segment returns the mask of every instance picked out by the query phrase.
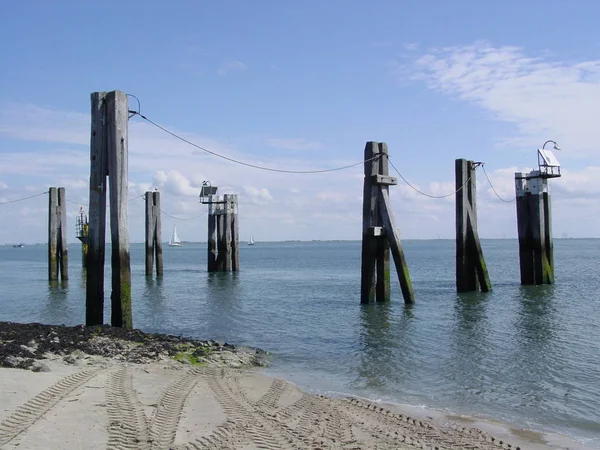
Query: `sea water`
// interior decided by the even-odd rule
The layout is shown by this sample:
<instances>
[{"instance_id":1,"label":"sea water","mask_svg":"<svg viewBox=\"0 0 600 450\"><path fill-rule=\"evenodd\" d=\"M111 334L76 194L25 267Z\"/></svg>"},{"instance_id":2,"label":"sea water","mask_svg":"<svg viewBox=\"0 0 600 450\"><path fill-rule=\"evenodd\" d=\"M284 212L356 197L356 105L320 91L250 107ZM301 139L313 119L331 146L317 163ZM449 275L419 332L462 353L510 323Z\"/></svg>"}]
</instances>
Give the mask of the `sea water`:
<instances>
[{"instance_id":1,"label":"sea water","mask_svg":"<svg viewBox=\"0 0 600 450\"><path fill-rule=\"evenodd\" d=\"M449 412L497 420L523 428L565 434L590 446L600 448L600 272L597 262L600 255L600 240L554 240L556 285L524 287L520 285L517 240L482 240L482 246L494 289L489 293L455 294L454 242L445 240L403 242L416 297L414 306L404 306L397 278L392 277L392 301L387 304L360 305L360 242L262 242L240 248L240 273L206 273L206 244L188 244L179 248L164 246L164 277L144 276L144 245L134 243L131 248L134 327L145 330L257 346L272 353L272 366L268 371L316 391L347 393L401 404L420 405ZM47 283L46 246L0 247L0 320L75 325L85 321L85 273L81 267L80 246L69 245L70 275L68 285ZM105 317L109 323L110 293L110 246L107 250Z\"/></svg>"}]
</instances>

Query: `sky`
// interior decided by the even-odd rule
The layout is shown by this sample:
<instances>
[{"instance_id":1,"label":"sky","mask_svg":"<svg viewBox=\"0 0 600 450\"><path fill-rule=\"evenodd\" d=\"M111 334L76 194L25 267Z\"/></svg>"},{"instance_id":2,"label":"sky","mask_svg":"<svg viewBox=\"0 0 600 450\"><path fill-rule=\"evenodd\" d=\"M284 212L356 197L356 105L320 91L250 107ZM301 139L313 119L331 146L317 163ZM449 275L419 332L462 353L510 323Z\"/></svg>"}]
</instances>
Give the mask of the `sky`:
<instances>
[{"instance_id":1,"label":"sky","mask_svg":"<svg viewBox=\"0 0 600 450\"><path fill-rule=\"evenodd\" d=\"M163 241L167 241L174 225L183 241L206 241L206 207L197 200L202 182L208 180L223 193L238 193L241 240L254 236L255 241L361 239L363 156L366 141L387 142L391 162L408 182L389 188L394 216L402 239L454 238L454 195L434 199L416 191L439 197L454 192L454 161L459 157L483 162L490 184L481 168L476 172L479 233L482 238L514 238L517 234L514 173L537 169L537 151L548 139L559 142L563 177L550 180L554 237L600 237L600 126L600 32L597 27L600 2L582 0L575 6L558 0L502 1L319 1L285 2L272 0L242 1L32 1L13 2L0 2L0 244L47 242L48 209L48 187L66 187L69 242L75 242L75 218L89 196L90 93L117 89L137 97L141 113L164 128L210 151L254 165L287 170L319 170L358 164L345 170L311 174L287 174L256 169L226 161L178 140L136 115L129 120L129 225L131 242L144 241L144 191L157 189L161 192ZM130 96L130 110L139 108L136 99Z\"/></svg>"}]
</instances>

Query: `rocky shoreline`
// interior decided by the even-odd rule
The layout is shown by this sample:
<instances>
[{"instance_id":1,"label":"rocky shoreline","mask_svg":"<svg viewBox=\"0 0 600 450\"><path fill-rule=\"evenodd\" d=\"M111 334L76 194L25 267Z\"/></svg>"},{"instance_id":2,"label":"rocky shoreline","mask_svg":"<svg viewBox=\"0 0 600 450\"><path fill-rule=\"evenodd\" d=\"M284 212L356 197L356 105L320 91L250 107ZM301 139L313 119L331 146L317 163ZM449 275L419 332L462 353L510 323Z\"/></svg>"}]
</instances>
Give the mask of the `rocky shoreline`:
<instances>
[{"instance_id":1,"label":"rocky shoreline","mask_svg":"<svg viewBox=\"0 0 600 450\"><path fill-rule=\"evenodd\" d=\"M159 361L177 361L181 364L232 367L232 368L261 367L268 365L269 354L261 349L222 343L212 340L197 340L171 335L148 333L135 329L131 330L107 326L98 326L86 327L82 325L70 327L62 325L50 325L35 323L0 322L0 367L18 368L36 371L50 371L48 365L44 363L43 359L54 360L60 358L68 364L81 365L90 365L108 358L129 363L142 364Z\"/></svg>"}]
</instances>

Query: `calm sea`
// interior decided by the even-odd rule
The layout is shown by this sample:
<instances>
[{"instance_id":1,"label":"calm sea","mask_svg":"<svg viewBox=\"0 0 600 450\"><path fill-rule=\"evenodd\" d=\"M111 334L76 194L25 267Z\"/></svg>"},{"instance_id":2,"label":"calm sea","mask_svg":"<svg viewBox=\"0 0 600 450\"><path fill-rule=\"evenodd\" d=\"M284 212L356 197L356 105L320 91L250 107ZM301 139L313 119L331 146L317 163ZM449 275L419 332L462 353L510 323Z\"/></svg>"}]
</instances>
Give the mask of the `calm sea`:
<instances>
[{"instance_id":1,"label":"calm sea","mask_svg":"<svg viewBox=\"0 0 600 450\"><path fill-rule=\"evenodd\" d=\"M134 322L136 328L262 347L273 354L273 367L268 371L314 389L349 393L403 404L422 405L456 413L485 417L528 428L562 433L600 449L600 240L555 240L556 285L552 286L520 287L517 244L516 240L484 240L482 244L493 285L493 293L456 295L454 284L454 241L404 241L417 304L405 308L397 280L393 279L391 304L360 306L360 242L307 242L259 243L241 248L241 272L233 274L206 274L206 244L189 244L182 248L164 247L165 276L160 280L144 276L144 245L131 245ZM0 320L76 325L84 321L85 292L79 245L70 245L70 280L67 286L49 286L47 279L46 250L45 246L0 247ZM108 322L110 272L107 267L106 318Z\"/></svg>"}]
</instances>

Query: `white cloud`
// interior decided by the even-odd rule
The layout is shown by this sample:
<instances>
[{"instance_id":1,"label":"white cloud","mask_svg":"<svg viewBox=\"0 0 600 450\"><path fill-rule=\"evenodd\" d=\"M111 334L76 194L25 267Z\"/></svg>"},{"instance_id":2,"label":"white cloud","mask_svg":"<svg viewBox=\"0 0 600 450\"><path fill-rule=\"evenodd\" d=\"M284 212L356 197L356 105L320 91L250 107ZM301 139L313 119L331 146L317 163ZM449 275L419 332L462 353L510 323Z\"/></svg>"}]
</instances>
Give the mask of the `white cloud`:
<instances>
[{"instance_id":1,"label":"white cloud","mask_svg":"<svg viewBox=\"0 0 600 450\"><path fill-rule=\"evenodd\" d=\"M233 72L238 72L246 70L247 66L242 62L238 60L231 60L233 61L228 61L222 64L217 71L217 75L223 76Z\"/></svg>"},{"instance_id":2,"label":"white cloud","mask_svg":"<svg viewBox=\"0 0 600 450\"><path fill-rule=\"evenodd\" d=\"M600 113L600 60L569 62L554 61L544 57L528 55L524 48L508 46L495 47L487 41L481 41L471 45L436 49L414 57L409 64L401 64L399 73L402 77L424 82L428 88L467 102L472 103L491 113L493 118L514 124L516 134L504 144L532 147L538 146L547 139L556 139L561 143L567 156L598 156L600 147L600 128L596 123Z\"/></svg>"}]
</instances>

